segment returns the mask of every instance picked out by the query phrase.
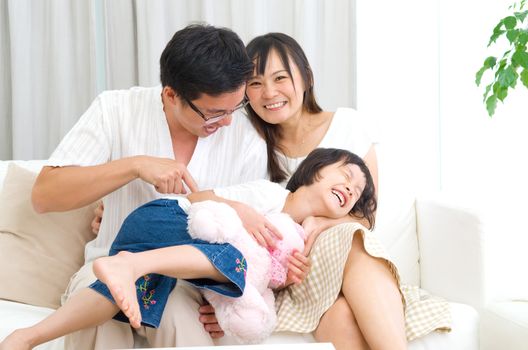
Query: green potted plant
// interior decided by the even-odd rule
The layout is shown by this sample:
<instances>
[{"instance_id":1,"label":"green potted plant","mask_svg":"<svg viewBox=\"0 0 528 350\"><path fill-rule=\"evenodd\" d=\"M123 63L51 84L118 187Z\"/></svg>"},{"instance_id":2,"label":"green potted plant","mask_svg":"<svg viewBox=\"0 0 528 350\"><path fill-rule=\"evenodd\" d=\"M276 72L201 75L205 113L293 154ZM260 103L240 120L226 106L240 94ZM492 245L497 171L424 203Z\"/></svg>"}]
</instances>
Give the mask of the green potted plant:
<instances>
[{"instance_id":1,"label":"green potted plant","mask_svg":"<svg viewBox=\"0 0 528 350\"><path fill-rule=\"evenodd\" d=\"M508 94L508 90L515 88L519 79L526 88L528 88L528 54L527 50L528 36L528 29L525 21L528 14L528 10L524 10L526 0L522 0L515 3L509 7L512 14L500 20L495 27L488 43L488 47L493 44L501 37L505 36L509 43L506 51L500 56L490 56L486 58L483 65L476 74L476 85L480 86L483 75L487 70L491 70L493 77L492 81L485 87L484 100L489 116L492 117L495 112L498 99L503 103Z\"/></svg>"}]
</instances>

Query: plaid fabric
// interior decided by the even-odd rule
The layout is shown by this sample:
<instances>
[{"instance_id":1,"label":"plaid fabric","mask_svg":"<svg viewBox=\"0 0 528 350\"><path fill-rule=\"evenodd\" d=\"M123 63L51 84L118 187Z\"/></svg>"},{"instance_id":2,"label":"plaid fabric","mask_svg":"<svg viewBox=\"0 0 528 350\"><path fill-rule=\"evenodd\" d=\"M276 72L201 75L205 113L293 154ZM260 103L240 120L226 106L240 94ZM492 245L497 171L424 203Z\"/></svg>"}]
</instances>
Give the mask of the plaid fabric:
<instances>
[{"instance_id":1,"label":"plaid fabric","mask_svg":"<svg viewBox=\"0 0 528 350\"><path fill-rule=\"evenodd\" d=\"M289 331L303 333L312 332L317 326L321 317L336 300L341 289L343 272L354 234L358 232L363 235L365 250L372 256L385 259L392 273L400 285L400 279L395 265L390 261L384 248L373 234L358 223L348 223L336 226L322 233L315 243L310 254L312 266L311 271L302 284L298 285L293 285L280 291L276 294L277 326L275 331ZM399 285L405 307L406 329L408 341L414 339L435 330L442 331L450 331L451 319L448 303L440 298L431 296L417 287Z\"/></svg>"}]
</instances>

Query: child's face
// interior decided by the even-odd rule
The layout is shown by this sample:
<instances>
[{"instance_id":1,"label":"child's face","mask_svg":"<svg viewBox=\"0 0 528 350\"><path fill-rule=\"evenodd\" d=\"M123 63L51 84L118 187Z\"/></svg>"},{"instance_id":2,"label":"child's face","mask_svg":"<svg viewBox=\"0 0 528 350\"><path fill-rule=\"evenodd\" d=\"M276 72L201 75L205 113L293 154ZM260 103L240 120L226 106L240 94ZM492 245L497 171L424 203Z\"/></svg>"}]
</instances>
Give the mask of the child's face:
<instances>
[{"instance_id":1,"label":"child's face","mask_svg":"<svg viewBox=\"0 0 528 350\"><path fill-rule=\"evenodd\" d=\"M319 172L319 180L317 180L311 185L306 187L313 193L315 198L321 200L317 208L322 212L316 214L319 216L323 216L331 218L338 218L346 216L354 206L360 197L366 185L366 181L365 176L357 164L351 164L335 163L322 168Z\"/></svg>"}]
</instances>

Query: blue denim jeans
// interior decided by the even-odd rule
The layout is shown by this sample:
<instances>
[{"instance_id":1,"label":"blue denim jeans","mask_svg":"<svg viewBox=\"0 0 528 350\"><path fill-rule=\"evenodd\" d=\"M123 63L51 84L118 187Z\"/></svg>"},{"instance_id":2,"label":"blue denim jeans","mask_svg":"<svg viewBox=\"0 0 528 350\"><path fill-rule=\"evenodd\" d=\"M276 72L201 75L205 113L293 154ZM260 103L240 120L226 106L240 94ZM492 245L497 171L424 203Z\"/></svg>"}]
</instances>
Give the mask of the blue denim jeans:
<instances>
[{"instance_id":1,"label":"blue denim jeans","mask_svg":"<svg viewBox=\"0 0 528 350\"><path fill-rule=\"evenodd\" d=\"M241 253L230 244L215 244L191 238L187 230L187 215L179 206L177 200L167 199L158 199L145 204L134 211L126 218L118 234L111 247L109 255L115 255L120 251L139 252L177 245L190 245L200 250L220 272L231 281L227 283L221 283L208 278L187 280L198 288L204 288L231 297L238 297L242 295L245 285L245 275L242 266L245 260ZM158 328L169 294L177 283L176 279L168 276L151 273L139 278L136 282L137 296L141 312L143 325ZM113 302L115 302L109 290L105 284L98 280L89 287L100 293ZM127 317L120 311L114 318L124 322L128 322Z\"/></svg>"}]
</instances>

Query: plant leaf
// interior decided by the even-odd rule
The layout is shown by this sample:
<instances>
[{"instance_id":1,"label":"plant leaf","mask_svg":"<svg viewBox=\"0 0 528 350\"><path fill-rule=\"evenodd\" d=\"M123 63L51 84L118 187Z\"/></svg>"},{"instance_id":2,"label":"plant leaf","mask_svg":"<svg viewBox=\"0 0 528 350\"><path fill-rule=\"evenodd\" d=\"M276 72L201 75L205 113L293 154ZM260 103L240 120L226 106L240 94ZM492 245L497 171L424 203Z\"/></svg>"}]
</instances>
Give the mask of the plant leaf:
<instances>
[{"instance_id":1,"label":"plant leaf","mask_svg":"<svg viewBox=\"0 0 528 350\"><path fill-rule=\"evenodd\" d=\"M508 30L514 29L517 23L517 20L515 16L509 16L505 18L504 17L503 21L505 28Z\"/></svg>"},{"instance_id":2,"label":"plant leaf","mask_svg":"<svg viewBox=\"0 0 528 350\"><path fill-rule=\"evenodd\" d=\"M528 69L524 69L521 73L520 76L521 81L526 88L528 88Z\"/></svg>"},{"instance_id":3,"label":"plant leaf","mask_svg":"<svg viewBox=\"0 0 528 350\"><path fill-rule=\"evenodd\" d=\"M490 117L492 117L495 112L497 101L497 99L495 95L491 95L486 101L486 108Z\"/></svg>"},{"instance_id":4,"label":"plant leaf","mask_svg":"<svg viewBox=\"0 0 528 350\"><path fill-rule=\"evenodd\" d=\"M490 68L496 65L497 58L493 56L490 56L486 58L484 62L484 66Z\"/></svg>"},{"instance_id":5,"label":"plant leaf","mask_svg":"<svg viewBox=\"0 0 528 350\"><path fill-rule=\"evenodd\" d=\"M512 56L512 62L514 62L526 69L527 67L528 69L528 53L524 51L516 51Z\"/></svg>"},{"instance_id":6,"label":"plant leaf","mask_svg":"<svg viewBox=\"0 0 528 350\"><path fill-rule=\"evenodd\" d=\"M493 56L488 56L485 60L482 67L480 69L476 74L476 77L475 82L477 86L479 86L481 82L482 77L485 71L495 66L497 58Z\"/></svg>"},{"instance_id":7,"label":"plant leaf","mask_svg":"<svg viewBox=\"0 0 528 350\"><path fill-rule=\"evenodd\" d=\"M487 67L483 66L476 74L475 82L477 86L479 86L481 82L482 77L484 73L487 69L490 69Z\"/></svg>"},{"instance_id":8,"label":"plant leaf","mask_svg":"<svg viewBox=\"0 0 528 350\"><path fill-rule=\"evenodd\" d=\"M491 84L487 85L485 91L483 95L483 102L485 102L487 98L493 84L494 83L489 83Z\"/></svg>"},{"instance_id":9,"label":"plant leaf","mask_svg":"<svg viewBox=\"0 0 528 350\"><path fill-rule=\"evenodd\" d=\"M506 32L506 36L510 43L511 44L516 40L519 34L519 30L517 29L511 29L513 30L509 30Z\"/></svg>"},{"instance_id":10,"label":"plant leaf","mask_svg":"<svg viewBox=\"0 0 528 350\"><path fill-rule=\"evenodd\" d=\"M513 67L511 65L500 71L498 71L497 82L503 87L508 87L512 86L517 79L518 75Z\"/></svg>"},{"instance_id":11,"label":"plant leaf","mask_svg":"<svg viewBox=\"0 0 528 350\"><path fill-rule=\"evenodd\" d=\"M519 12L515 12L514 14L517 19L521 22L523 22L528 14L528 9L527 11Z\"/></svg>"},{"instance_id":12,"label":"plant leaf","mask_svg":"<svg viewBox=\"0 0 528 350\"><path fill-rule=\"evenodd\" d=\"M521 29L519 32L518 40L518 44L522 46L526 45L528 41L528 30L524 29Z\"/></svg>"},{"instance_id":13,"label":"plant leaf","mask_svg":"<svg viewBox=\"0 0 528 350\"><path fill-rule=\"evenodd\" d=\"M501 20L496 26L493 30L493 33L490 38L488 45L488 47L493 43L495 43L498 37L505 33L505 30L502 30L503 22L503 20Z\"/></svg>"},{"instance_id":14,"label":"plant leaf","mask_svg":"<svg viewBox=\"0 0 528 350\"><path fill-rule=\"evenodd\" d=\"M498 99L503 102L506 97L507 97L508 93L508 87L502 87L500 84L496 83L493 86L493 90L494 94L497 98Z\"/></svg>"}]
</instances>

